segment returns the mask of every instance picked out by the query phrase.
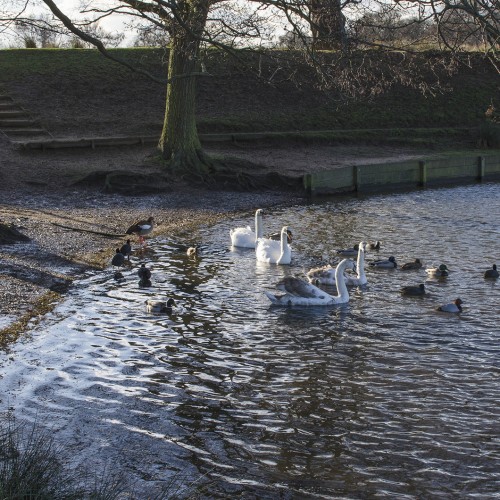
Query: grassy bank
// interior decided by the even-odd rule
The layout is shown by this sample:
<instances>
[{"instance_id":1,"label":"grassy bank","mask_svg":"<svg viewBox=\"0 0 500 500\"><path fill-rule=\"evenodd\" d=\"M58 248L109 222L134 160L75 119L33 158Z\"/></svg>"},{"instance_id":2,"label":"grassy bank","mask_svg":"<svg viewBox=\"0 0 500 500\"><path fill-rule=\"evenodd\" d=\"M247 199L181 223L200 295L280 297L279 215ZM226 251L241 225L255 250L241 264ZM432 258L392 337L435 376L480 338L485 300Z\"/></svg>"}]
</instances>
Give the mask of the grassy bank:
<instances>
[{"instance_id":1,"label":"grassy bank","mask_svg":"<svg viewBox=\"0 0 500 500\"><path fill-rule=\"evenodd\" d=\"M321 92L315 88L313 74L302 76L300 89L284 78L271 84L258 79L254 73L242 71L232 62L213 55L207 62L208 76L199 79L197 110L199 131L203 133L229 132L298 131L378 129L401 129L400 138L405 138L405 129L436 129L478 127L484 122L484 113L492 101L500 108L499 78L491 66L478 55L472 58L472 67L461 66L456 73L447 77L441 76L441 90L432 95L422 95L418 90L396 86L372 100L343 101L338 94ZM72 49L18 49L0 51L0 85L37 118L54 135L112 135L157 134L161 128L165 103L165 87L106 59L94 50ZM159 49L115 49L114 54L131 61L157 76L165 77L167 54Z\"/></svg>"}]
</instances>

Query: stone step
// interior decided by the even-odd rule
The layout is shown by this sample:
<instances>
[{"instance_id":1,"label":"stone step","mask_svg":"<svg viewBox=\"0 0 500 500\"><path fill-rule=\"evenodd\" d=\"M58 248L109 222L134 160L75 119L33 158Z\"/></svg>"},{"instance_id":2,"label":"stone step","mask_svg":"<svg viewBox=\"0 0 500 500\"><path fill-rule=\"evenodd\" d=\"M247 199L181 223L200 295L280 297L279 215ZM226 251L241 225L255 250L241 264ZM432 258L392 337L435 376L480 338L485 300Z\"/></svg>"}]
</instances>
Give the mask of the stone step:
<instances>
[{"instance_id":1,"label":"stone step","mask_svg":"<svg viewBox=\"0 0 500 500\"><path fill-rule=\"evenodd\" d=\"M0 103L11 102L13 102L13 99L9 96L4 94L0 94Z\"/></svg>"},{"instance_id":2,"label":"stone step","mask_svg":"<svg viewBox=\"0 0 500 500\"><path fill-rule=\"evenodd\" d=\"M3 118L0 114L0 129L4 129L10 127L18 129L25 128L32 128L39 124L36 121L28 118Z\"/></svg>"},{"instance_id":3,"label":"stone step","mask_svg":"<svg viewBox=\"0 0 500 500\"><path fill-rule=\"evenodd\" d=\"M50 135L45 129L41 128L3 128L2 131L5 135L10 136L17 136L15 137L21 136L30 137L43 135L48 136Z\"/></svg>"},{"instance_id":4,"label":"stone step","mask_svg":"<svg viewBox=\"0 0 500 500\"><path fill-rule=\"evenodd\" d=\"M17 118L24 118L28 119L29 115L25 111L17 109L11 109L13 110L8 109L4 110L0 107L0 120L4 119Z\"/></svg>"},{"instance_id":5,"label":"stone step","mask_svg":"<svg viewBox=\"0 0 500 500\"><path fill-rule=\"evenodd\" d=\"M19 105L13 102L15 101L5 102L1 102L0 100L0 110L3 109L19 109Z\"/></svg>"}]
</instances>

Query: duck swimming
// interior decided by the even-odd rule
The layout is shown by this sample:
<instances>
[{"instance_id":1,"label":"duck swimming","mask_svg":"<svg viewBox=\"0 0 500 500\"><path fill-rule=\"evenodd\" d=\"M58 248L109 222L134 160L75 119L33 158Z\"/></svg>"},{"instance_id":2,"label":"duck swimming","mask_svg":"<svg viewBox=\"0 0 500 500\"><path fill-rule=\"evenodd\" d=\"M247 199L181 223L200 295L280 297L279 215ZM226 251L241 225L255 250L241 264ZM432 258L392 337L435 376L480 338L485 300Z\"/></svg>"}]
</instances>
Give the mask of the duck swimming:
<instances>
[{"instance_id":1,"label":"duck swimming","mask_svg":"<svg viewBox=\"0 0 500 500\"><path fill-rule=\"evenodd\" d=\"M189 247L186 253L189 258L195 258L197 257L199 252L197 247Z\"/></svg>"},{"instance_id":2,"label":"duck swimming","mask_svg":"<svg viewBox=\"0 0 500 500\"><path fill-rule=\"evenodd\" d=\"M144 279L150 279L152 274L150 269L146 267L144 263L142 263L141 266L138 271L138 275L141 280Z\"/></svg>"},{"instance_id":3,"label":"duck swimming","mask_svg":"<svg viewBox=\"0 0 500 500\"><path fill-rule=\"evenodd\" d=\"M149 299L145 300L147 312L152 313L172 314L174 308L176 304L173 298L169 298L166 302L158 300Z\"/></svg>"},{"instance_id":4,"label":"duck swimming","mask_svg":"<svg viewBox=\"0 0 500 500\"><path fill-rule=\"evenodd\" d=\"M416 258L414 262L411 262L403 264L400 268L402 270L409 270L420 269L422 266L422 261L421 263L420 259Z\"/></svg>"},{"instance_id":5,"label":"duck swimming","mask_svg":"<svg viewBox=\"0 0 500 500\"><path fill-rule=\"evenodd\" d=\"M357 244L356 243L353 247L344 249L340 249L336 251L337 254L344 257L350 257L358 255L359 245Z\"/></svg>"},{"instance_id":6,"label":"duck swimming","mask_svg":"<svg viewBox=\"0 0 500 500\"><path fill-rule=\"evenodd\" d=\"M497 265L495 264L493 264L492 269L490 269L486 270L484 274L484 278L491 279L495 279L499 277L499 273L497 269Z\"/></svg>"},{"instance_id":7,"label":"duck swimming","mask_svg":"<svg viewBox=\"0 0 500 500\"><path fill-rule=\"evenodd\" d=\"M278 241L266 238L258 238L255 249L256 253L256 257L257 261L274 264L287 265L291 263L291 248L288 242L288 227L284 226L281 231L281 239Z\"/></svg>"},{"instance_id":8,"label":"duck swimming","mask_svg":"<svg viewBox=\"0 0 500 500\"><path fill-rule=\"evenodd\" d=\"M459 298L458 298L452 303L440 306L437 309L437 311L452 313L458 313L462 312L462 308L461 304L463 303L461 299Z\"/></svg>"},{"instance_id":9,"label":"duck swimming","mask_svg":"<svg viewBox=\"0 0 500 500\"><path fill-rule=\"evenodd\" d=\"M343 259L336 268L336 284L338 292L337 296L331 295L314 285L299 278L291 277L287 277L278 284L278 289L285 291L284 295L278 296L266 291L264 292L274 306L327 306L346 303L349 301L349 295L343 275L346 269L354 270L354 263L348 259Z\"/></svg>"},{"instance_id":10,"label":"duck swimming","mask_svg":"<svg viewBox=\"0 0 500 500\"><path fill-rule=\"evenodd\" d=\"M446 265L442 264L438 266L438 267L426 269L426 273L430 276L437 277L445 277L449 275L449 271Z\"/></svg>"},{"instance_id":11,"label":"duck swimming","mask_svg":"<svg viewBox=\"0 0 500 500\"><path fill-rule=\"evenodd\" d=\"M255 231L252 230L250 226L242 227L238 227L230 230L231 245L235 247L246 248L256 248L256 240L263 237L263 232L262 219L263 209L257 209L255 213Z\"/></svg>"},{"instance_id":12,"label":"duck swimming","mask_svg":"<svg viewBox=\"0 0 500 500\"><path fill-rule=\"evenodd\" d=\"M379 241L375 241L377 242L371 242L366 244L366 249L371 250L379 250L381 245L381 242Z\"/></svg>"},{"instance_id":13,"label":"duck swimming","mask_svg":"<svg viewBox=\"0 0 500 500\"><path fill-rule=\"evenodd\" d=\"M379 260L370 262L369 265L374 267L387 268L397 268L397 264L394 256L390 256L387 260Z\"/></svg>"},{"instance_id":14,"label":"duck swimming","mask_svg":"<svg viewBox=\"0 0 500 500\"><path fill-rule=\"evenodd\" d=\"M405 286L401 288L401 291L402 295L411 296L420 296L425 295L425 284L421 284L417 286Z\"/></svg>"}]
</instances>

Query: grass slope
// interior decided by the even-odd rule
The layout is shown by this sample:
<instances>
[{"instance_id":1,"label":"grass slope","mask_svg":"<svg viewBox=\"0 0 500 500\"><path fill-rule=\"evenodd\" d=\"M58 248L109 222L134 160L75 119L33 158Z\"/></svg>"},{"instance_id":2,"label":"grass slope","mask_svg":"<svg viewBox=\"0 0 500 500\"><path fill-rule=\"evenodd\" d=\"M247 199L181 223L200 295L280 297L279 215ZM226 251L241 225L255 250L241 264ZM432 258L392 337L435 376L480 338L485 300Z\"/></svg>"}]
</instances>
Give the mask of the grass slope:
<instances>
[{"instance_id":1,"label":"grass slope","mask_svg":"<svg viewBox=\"0 0 500 500\"><path fill-rule=\"evenodd\" d=\"M405 139L404 129L478 127L484 120L484 113L491 101L500 108L500 84L498 75L488 63L475 56L472 68L461 67L457 73L442 81L443 91L433 96L425 96L414 89L396 87L372 100L358 100L345 103L314 88L312 75L306 75L300 89L285 79L275 85L268 84L248 72L240 71L230 61L212 56L208 62L209 77L200 78L198 88L197 116L199 131L203 133L226 132L297 131L400 128L399 137ZM160 132L165 105L165 86L151 80L103 57L95 50L71 49L15 49L0 51L0 85L37 118L54 136L152 135ZM114 54L139 65L157 76L165 77L168 54L158 49L115 49ZM374 137L384 136L375 132Z\"/></svg>"}]
</instances>

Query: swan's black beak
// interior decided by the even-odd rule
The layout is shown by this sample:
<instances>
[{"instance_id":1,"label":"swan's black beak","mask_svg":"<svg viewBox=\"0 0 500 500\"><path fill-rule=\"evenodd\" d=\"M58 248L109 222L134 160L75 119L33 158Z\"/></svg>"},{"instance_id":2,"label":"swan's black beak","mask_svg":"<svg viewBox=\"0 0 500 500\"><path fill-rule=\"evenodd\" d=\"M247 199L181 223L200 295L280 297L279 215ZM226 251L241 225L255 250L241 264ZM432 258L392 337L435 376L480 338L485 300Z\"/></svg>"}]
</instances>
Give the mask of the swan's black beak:
<instances>
[{"instance_id":1,"label":"swan's black beak","mask_svg":"<svg viewBox=\"0 0 500 500\"><path fill-rule=\"evenodd\" d=\"M289 229L287 232L287 241L290 245L291 244L293 239L293 235L291 231Z\"/></svg>"}]
</instances>

